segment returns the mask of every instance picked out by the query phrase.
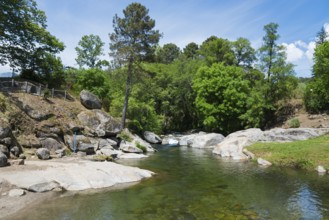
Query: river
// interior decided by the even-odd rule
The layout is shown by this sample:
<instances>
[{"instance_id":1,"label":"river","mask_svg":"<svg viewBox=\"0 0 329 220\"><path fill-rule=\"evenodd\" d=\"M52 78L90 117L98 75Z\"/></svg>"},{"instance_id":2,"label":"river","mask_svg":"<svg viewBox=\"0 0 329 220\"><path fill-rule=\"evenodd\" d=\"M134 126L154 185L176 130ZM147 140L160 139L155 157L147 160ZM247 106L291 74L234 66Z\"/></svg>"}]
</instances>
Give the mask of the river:
<instances>
[{"instance_id":1,"label":"river","mask_svg":"<svg viewBox=\"0 0 329 220\"><path fill-rule=\"evenodd\" d=\"M124 189L98 191L91 193L65 194L56 199L44 203L25 211L19 215L23 219L87 219L142 220L146 219L155 220L198 219L202 220L229 219L329 219L329 179L328 175L323 176L313 173L275 167L263 168L251 162L237 162L226 160L212 154L210 150L195 149L183 147L158 146L158 152L143 160L123 160L118 162L154 171L157 175L140 183Z\"/></svg>"}]
</instances>

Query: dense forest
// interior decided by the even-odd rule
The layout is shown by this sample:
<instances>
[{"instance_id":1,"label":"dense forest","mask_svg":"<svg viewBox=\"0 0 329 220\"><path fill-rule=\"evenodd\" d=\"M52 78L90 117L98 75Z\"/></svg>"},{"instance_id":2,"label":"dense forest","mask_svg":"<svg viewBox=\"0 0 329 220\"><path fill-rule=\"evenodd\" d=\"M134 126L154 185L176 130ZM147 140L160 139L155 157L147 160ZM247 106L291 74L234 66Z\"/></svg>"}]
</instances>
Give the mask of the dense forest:
<instances>
[{"instance_id":1,"label":"dense forest","mask_svg":"<svg viewBox=\"0 0 329 220\"><path fill-rule=\"evenodd\" d=\"M1 0L0 5L0 65L9 65L16 72L20 73L19 77L46 84L50 87L70 89L72 94L78 94L83 88L90 91L102 98L104 110L113 116L122 118L122 126L128 127L136 132L147 130L158 132L183 131L194 129L219 132L225 134L238 130L252 127L269 128L278 122L278 110L284 107L292 99L303 99L307 111L313 113L329 110L329 50L328 36L324 29L319 30L317 37L312 78L308 80L296 78L292 64L286 62L285 48L279 42L279 25L275 23L265 24L262 46L257 49L253 48L249 40L242 37L232 41L216 36L210 36L199 45L193 42L181 49L174 42L160 46L159 41L162 35L155 27L155 21L148 14L148 8L138 3L132 3L125 8L122 15L115 15L113 19L113 32L109 33L108 45L105 44L99 36L92 34L83 36L76 47L78 68L64 67L57 54L64 50L65 46L62 42L46 30L46 14L38 9L34 0ZM105 45L111 49L107 60L102 60Z\"/></svg>"}]
</instances>

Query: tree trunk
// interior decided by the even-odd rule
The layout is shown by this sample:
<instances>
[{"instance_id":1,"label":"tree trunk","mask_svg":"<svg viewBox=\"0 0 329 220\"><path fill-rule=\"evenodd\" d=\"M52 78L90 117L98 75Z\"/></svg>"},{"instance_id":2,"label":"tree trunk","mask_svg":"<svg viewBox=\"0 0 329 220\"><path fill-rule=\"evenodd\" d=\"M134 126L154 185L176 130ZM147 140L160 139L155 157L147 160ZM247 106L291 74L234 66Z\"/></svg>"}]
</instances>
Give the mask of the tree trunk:
<instances>
[{"instance_id":1,"label":"tree trunk","mask_svg":"<svg viewBox=\"0 0 329 220\"><path fill-rule=\"evenodd\" d=\"M121 129L125 129L126 115L128 107L129 97L131 89L132 84L131 86L132 70L132 61L130 60L128 64L128 74L126 84L126 88L124 104L122 116L121 127Z\"/></svg>"}]
</instances>

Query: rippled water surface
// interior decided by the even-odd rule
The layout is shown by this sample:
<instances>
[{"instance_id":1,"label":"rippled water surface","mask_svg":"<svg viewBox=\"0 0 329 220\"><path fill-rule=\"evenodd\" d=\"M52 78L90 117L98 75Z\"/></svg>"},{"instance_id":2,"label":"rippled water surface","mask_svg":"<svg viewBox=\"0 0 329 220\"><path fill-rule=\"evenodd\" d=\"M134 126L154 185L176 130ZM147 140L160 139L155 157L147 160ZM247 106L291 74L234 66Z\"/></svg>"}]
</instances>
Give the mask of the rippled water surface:
<instances>
[{"instance_id":1,"label":"rippled water surface","mask_svg":"<svg viewBox=\"0 0 329 220\"><path fill-rule=\"evenodd\" d=\"M315 173L306 173L299 171L271 167L264 169L252 163L241 163L224 160L214 155L209 150L194 149L183 147L169 147L163 146L158 148L158 152L145 159L121 161L120 163L139 167L151 170L157 173L157 176L125 189L102 191L90 194L79 194L72 196L63 196L55 200L43 203L20 214L17 218L28 219L113 219L117 220L134 219L148 219L152 220L161 219L167 220L172 219L198 219L202 220L227 219L329 219L329 176L319 176Z\"/></svg>"}]
</instances>

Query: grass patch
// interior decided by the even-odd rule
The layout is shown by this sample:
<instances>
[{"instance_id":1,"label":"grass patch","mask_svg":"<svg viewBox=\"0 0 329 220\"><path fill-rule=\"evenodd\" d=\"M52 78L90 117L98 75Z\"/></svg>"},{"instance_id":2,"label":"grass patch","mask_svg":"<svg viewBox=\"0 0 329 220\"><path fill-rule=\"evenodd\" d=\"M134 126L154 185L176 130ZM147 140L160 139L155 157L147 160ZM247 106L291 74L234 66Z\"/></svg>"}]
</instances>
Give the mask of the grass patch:
<instances>
[{"instance_id":1,"label":"grass patch","mask_svg":"<svg viewBox=\"0 0 329 220\"><path fill-rule=\"evenodd\" d=\"M259 142L246 148L253 153L258 157L261 157L269 161L275 165L280 166L291 167L300 169L313 170L319 165L324 166L328 171L329 167L329 134L311 139L303 141L290 142L286 143L279 143L275 142L269 143L263 143Z\"/></svg>"}]
</instances>

